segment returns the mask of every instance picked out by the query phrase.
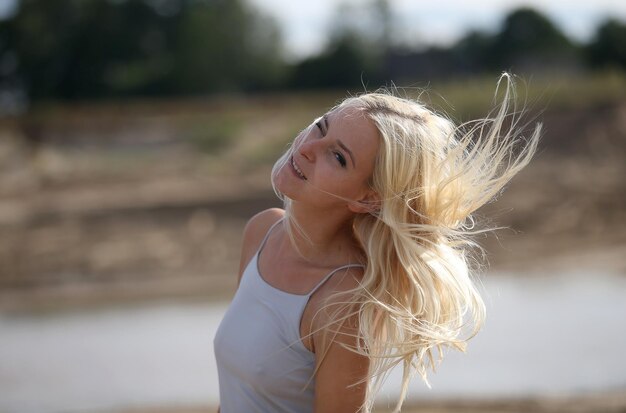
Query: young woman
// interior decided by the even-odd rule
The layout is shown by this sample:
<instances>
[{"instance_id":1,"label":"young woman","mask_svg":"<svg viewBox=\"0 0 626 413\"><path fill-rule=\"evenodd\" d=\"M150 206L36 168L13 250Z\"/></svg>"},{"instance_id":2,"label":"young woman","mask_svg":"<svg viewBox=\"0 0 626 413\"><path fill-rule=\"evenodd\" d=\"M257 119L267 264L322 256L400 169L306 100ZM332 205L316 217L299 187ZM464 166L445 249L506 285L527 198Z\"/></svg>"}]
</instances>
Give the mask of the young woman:
<instances>
[{"instance_id":1,"label":"young woman","mask_svg":"<svg viewBox=\"0 0 626 413\"><path fill-rule=\"evenodd\" d=\"M447 346L463 350L467 340L478 332L484 318L484 304L472 281L469 235L476 233L471 213L492 199L518 171L528 163L537 145L539 126L527 140L520 139L516 117L508 112L513 91L510 76L505 74L506 87L502 104L492 117L458 126L415 101L383 93L374 93L348 98L305 128L272 169L272 184L284 203L284 209L269 209L254 216L245 227L238 290L218 330L214 343L218 368L222 413L255 412L369 412L380 386L391 368L400 364L404 372L397 412L400 408L410 379L417 372L425 381L427 370L441 360L442 349Z\"/></svg>"}]
</instances>

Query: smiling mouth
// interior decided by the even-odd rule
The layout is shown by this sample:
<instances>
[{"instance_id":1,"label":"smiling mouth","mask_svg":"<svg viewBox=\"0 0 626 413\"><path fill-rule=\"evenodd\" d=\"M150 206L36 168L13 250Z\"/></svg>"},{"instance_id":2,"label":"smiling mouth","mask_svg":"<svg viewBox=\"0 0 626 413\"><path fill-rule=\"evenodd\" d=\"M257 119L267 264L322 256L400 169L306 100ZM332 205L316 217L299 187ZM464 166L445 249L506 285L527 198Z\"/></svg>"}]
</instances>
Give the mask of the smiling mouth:
<instances>
[{"instance_id":1,"label":"smiling mouth","mask_svg":"<svg viewBox=\"0 0 626 413\"><path fill-rule=\"evenodd\" d=\"M295 162L294 158L292 157L291 156L290 163L291 165L296 174L302 179L305 180L307 180L306 176L305 176Z\"/></svg>"}]
</instances>

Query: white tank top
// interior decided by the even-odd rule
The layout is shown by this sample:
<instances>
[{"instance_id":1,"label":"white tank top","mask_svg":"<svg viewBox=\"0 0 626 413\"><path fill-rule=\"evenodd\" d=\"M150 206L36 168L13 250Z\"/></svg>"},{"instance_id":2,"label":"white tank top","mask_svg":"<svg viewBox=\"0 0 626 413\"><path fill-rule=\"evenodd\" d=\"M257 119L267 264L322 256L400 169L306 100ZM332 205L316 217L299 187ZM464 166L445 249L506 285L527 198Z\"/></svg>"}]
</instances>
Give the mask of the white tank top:
<instances>
[{"instance_id":1,"label":"white tank top","mask_svg":"<svg viewBox=\"0 0 626 413\"><path fill-rule=\"evenodd\" d=\"M239 287L226 313L219 326L214 339L214 347L219 379L220 401L220 413L304 413L313 411L315 381L313 375L315 367L315 355L302 344L300 334L300 323L302 315L311 295L337 271L352 267L363 267L359 264L349 264L335 269L325 276L308 294L302 295L288 293L272 286L264 280L258 270L258 259L269 234L282 219L270 228L257 252L244 270Z\"/></svg>"}]
</instances>

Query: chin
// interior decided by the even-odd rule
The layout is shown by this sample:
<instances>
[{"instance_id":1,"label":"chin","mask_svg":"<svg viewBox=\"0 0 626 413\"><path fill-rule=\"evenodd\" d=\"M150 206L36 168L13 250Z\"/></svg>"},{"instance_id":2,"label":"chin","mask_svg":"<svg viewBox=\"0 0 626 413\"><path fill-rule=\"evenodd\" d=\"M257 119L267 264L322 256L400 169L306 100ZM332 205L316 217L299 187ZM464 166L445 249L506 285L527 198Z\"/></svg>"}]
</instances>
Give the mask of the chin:
<instances>
[{"instance_id":1,"label":"chin","mask_svg":"<svg viewBox=\"0 0 626 413\"><path fill-rule=\"evenodd\" d=\"M291 200L297 201L300 197L298 195L297 191L294 191L294 190L291 186L287 185L279 185L278 182L275 186L276 191L278 191L284 198L288 198Z\"/></svg>"}]
</instances>

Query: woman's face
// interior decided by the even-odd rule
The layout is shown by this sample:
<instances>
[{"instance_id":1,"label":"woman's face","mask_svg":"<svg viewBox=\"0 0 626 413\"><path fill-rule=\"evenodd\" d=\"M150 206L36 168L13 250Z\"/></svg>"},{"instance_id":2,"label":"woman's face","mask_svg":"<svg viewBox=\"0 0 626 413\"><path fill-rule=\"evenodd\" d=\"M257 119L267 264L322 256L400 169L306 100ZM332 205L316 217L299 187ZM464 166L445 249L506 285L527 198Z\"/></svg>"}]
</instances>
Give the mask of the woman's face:
<instances>
[{"instance_id":1,"label":"woman's face","mask_svg":"<svg viewBox=\"0 0 626 413\"><path fill-rule=\"evenodd\" d=\"M347 200L358 201L370 198L373 192L368 184L373 172L379 145L379 137L378 132L372 121L361 112L353 108L347 107L333 110L318 119L294 140L292 156L274 178L275 187L282 193L294 201L313 203L321 207L329 207L350 204Z\"/></svg>"}]
</instances>

